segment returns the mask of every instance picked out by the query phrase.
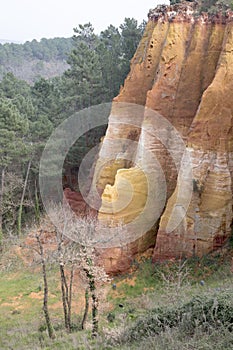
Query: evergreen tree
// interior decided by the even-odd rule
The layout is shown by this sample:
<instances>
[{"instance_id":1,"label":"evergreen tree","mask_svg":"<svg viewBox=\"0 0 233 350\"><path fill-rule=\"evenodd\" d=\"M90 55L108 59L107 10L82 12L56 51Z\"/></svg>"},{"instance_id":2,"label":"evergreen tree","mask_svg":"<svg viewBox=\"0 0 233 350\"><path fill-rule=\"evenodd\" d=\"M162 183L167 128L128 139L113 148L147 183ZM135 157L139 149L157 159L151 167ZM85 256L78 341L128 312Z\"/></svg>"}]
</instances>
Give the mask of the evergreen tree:
<instances>
[{"instance_id":1,"label":"evergreen tree","mask_svg":"<svg viewBox=\"0 0 233 350\"><path fill-rule=\"evenodd\" d=\"M94 29L91 23L90 22L83 25L81 24L79 24L78 28L74 28L74 33L72 40L73 38L73 43L80 42L81 42L85 43L88 47L89 49L93 49L93 51L96 47L97 34L95 36Z\"/></svg>"},{"instance_id":2,"label":"evergreen tree","mask_svg":"<svg viewBox=\"0 0 233 350\"><path fill-rule=\"evenodd\" d=\"M99 55L102 69L103 82L107 92L105 99L106 102L110 102L118 93L121 85L123 81L122 76L121 67L122 69L122 61L121 36L119 30L115 26L110 25L106 30L101 32L100 37L99 44L97 48L97 51Z\"/></svg>"},{"instance_id":3,"label":"evergreen tree","mask_svg":"<svg viewBox=\"0 0 233 350\"><path fill-rule=\"evenodd\" d=\"M75 30L76 34L73 38L74 42L74 47L67 61L71 67L66 71L65 76L68 78L67 83L70 94L70 103L72 104L74 111L82 109L89 106L97 104L102 102L104 97L105 91L103 81L102 69L99 56L96 50L98 39L93 33L93 27L89 24L82 26Z\"/></svg>"},{"instance_id":4,"label":"evergreen tree","mask_svg":"<svg viewBox=\"0 0 233 350\"><path fill-rule=\"evenodd\" d=\"M138 23L136 19L132 18L125 18L124 22L120 27L121 31L122 51L123 56L122 71L122 78L124 77L125 78L129 72L130 68L130 61L133 57L134 53L135 53L141 38L144 30L145 25L144 21L141 25L138 25Z\"/></svg>"}]
</instances>

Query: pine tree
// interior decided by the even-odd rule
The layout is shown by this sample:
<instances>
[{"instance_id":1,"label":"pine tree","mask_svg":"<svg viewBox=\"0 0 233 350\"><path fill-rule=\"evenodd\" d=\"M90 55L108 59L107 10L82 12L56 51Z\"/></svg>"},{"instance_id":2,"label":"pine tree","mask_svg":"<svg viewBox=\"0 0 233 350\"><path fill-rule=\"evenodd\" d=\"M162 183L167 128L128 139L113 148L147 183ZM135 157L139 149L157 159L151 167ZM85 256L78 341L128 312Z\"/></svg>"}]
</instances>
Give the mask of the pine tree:
<instances>
[{"instance_id":1,"label":"pine tree","mask_svg":"<svg viewBox=\"0 0 233 350\"><path fill-rule=\"evenodd\" d=\"M121 26L120 24L121 34L122 48L123 56L122 69L122 73L123 77L126 77L130 69L130 61L133 57L134 53L135 53L144 30L145 25L144 21L141 25L138 25L138 23L136 19L132 18L125 18L124 22Z\"/></svg>"},{"instance_id":2,"label":"pine tree","mask_svg":"<svg viewBox=\"0 0 233 350\"><path fill-rule=\"evenodd\" d=\"M93 28L89 23L83 26L79 24L79 29L75 30L76 35L73 36L74 48L71 52L67 61L70 65L70 67L65 74L68 79L67 84L68 84L71 95L70 101L73 105L74 110L79 110L89 106L97 104L102 102L104 98L105 92L103 81L102 69L99 56L96 50L98 39L93 33Z\"/></svg>"},{"instance_id":3,"label":"pine tree","mask_svg":"<svg viewBox=\"0 0 233 350\"><path fill-rule=\"evenodd\" d=\"M121 36L119 30L115 26L110 25L105 31L101 32L100 37L99 44L97 48L97 51L99 55L102 68L103 81L107 92L105 99L106 102L110 102L118 93L121 85L123 83L122 76L121 67L122 59L121 40Z\"/></svg>"}]
</instances>

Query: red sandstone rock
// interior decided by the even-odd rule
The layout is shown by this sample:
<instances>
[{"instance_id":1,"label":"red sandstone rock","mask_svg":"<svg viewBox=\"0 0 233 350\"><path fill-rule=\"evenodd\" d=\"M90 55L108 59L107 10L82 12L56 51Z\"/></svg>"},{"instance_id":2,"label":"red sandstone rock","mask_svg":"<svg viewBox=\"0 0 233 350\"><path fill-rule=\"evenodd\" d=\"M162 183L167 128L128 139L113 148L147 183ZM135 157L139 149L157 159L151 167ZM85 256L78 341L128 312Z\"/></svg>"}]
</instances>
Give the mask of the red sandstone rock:
<instances>
[{"instance_id":1,"label":"red sandstone rock","mask_svg":"<svg viewBox=\"0 0 233 350\"><path fill-rule=\"evenodd\" d=\"M69 188L65 188L64 191L64 199L66 200L70 207L73 211L75 213L78 215L90 215L94 217L96 217L97 213L97 211L89 206L85 201L80 193L73 191Z\"/></svg>"}]
</instances>

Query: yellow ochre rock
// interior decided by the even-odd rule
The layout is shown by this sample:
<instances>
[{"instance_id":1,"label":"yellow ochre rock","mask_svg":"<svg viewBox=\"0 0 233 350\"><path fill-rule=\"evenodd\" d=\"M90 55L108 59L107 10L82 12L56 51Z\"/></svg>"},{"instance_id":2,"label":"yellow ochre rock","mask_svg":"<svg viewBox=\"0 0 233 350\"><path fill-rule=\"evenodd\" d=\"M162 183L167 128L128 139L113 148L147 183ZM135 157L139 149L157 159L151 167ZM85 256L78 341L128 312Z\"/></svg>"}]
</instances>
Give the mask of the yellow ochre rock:
<instances>
[{"instance_id":1,"label":"yellow ochre rock","mask_svg":"<svg viewBox=\"0 0 233 350\"><path fill-rule=\"evenodd\" d=\"M122 169L118 170L115 178L115 182L113 186L109 185L106 186L102 196L102 205L99 211L99 220L105 220L111 222L112 220L117 224L128 223L135 219L143 210L145 206L147 198L147 192L148 188L147 183L147 179L145 175L140 168L135 167L128 169Z\"/></svg>"},{"instance_id":2,"label":"yellow ochre rock","mask_svg":"<svg viewBox=\"0 0 233 350\"><path fill-rule=\"evenodd\" d=\"M103 224L114 226L122 225L127 227L131 223L136 222L125 235L127 242L110 246L99 251L99 257L108 272L113 273L127 270L136 256L154 246L153 259L158 260L196 255L200 256L220 247L226 242L232 232L233 206L232 194L233 188L233 13L228 10L225 16L209 16L205 13L195 17L195 3L184 2L173 6L162 5L149 12L149 20L143 38L131 62L131 70L119 94L114 100L107 130L99 155L93 180L102 196L102 203L99 210L99 220ZM146 222L151 223L148 228Z\"/></svg>"}]
</instances>

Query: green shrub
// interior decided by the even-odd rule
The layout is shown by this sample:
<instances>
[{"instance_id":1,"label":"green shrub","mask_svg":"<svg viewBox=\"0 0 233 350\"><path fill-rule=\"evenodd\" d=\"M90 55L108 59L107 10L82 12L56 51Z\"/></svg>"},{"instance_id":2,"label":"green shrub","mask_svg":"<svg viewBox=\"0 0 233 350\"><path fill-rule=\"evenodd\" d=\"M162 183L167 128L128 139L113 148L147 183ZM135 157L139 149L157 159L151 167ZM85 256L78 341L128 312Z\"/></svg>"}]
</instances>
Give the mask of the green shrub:
<instances>
[{"instance_id":1,"label":"green shrub","mask_svg":"<svg viewBox=\"0 0 233 350\"><path fill-rule=\"evenodd\" d=\"M233 329L233 293L225 292L212 297L207 296L195 297L189 302L179 307L167 308L158 308L154 309L147 315L139 318L126 332L124 336L127 340L131 341L157 334L164 331L168 328L179 327L186 333L193 333L197 327L201 328L203 331L224 326L226 328L231 332Z\"/></svg>"},{"instance_id":2,"label":"green shrub","mask_svg":"<svg viewBox=\"0 0 233 350\"><path fill-rule=\"evenodd\" d=\"M181 326L187 331L193 332L197 326L202 326L203 330L207 330L211 327L216 328L222 326L229 328L229 330L232 330L233 322L233 299L231 293L223 293L211 298L206 296L198 297L193 298L190 302L181 307L180 311L181 317Z\"/></svg>"}]
</instances>

